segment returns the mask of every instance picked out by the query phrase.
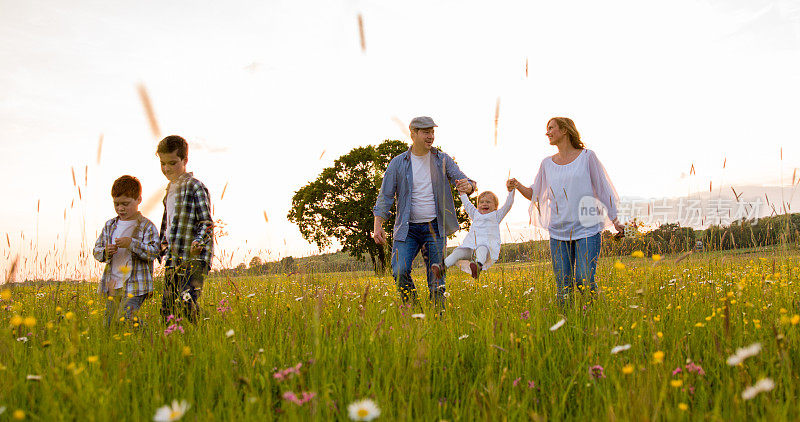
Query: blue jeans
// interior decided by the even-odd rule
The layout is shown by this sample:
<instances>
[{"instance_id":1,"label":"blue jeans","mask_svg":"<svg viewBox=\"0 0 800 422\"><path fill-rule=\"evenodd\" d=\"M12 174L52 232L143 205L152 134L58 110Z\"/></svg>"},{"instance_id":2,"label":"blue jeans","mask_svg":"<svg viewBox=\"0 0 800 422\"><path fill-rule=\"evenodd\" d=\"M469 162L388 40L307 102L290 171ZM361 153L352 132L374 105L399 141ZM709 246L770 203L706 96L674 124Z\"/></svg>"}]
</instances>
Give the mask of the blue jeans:
<instances>
[{"instance_id":1,"label":"blue jeans","mask_svg":"<svg viewBox=\"0 0 800 422\"><path fill-rule=\"evenodd\" d=\"M409 223L409 231L405 241L393 241L392 264L393 274L403 301L406 302L410 299L416 303L417 297L416 287L411 277L412 263L417 254L421 251L425 262L427 273L427 282L431 299L438 303L442 303L445 291L445 277L443 272L441 279L435 279L430 266L435 263L442 264L445 240L439 233L436 219L428 223Z\"/></svg>"},{"instance_id":2,"label":"blue jeans","mask_svg":"<svg viewBox=\"0 0 800 422\"><path fill-rule=\"evenodd\" d=\"M587 287L593 294L597 288L595 281L596 267L600 251L601 241L601 236L599 232L598 234L586 238L568 241L550 239L551 258L557 285L557 297L559 304L564 304L572 295L573 291L576 286L581 290Z\"/></svg>"},{"instance_id":3,"label":"blue jeans","mask_svg":"<svg viewBox=\"0 0 800 422\"><path fill-rule=\"evenodd\" d=\"M200 298L205 277L209 270L208 264L202 261L186 261L175 267L171 262L167 262L165 269L165 287L162 299L161 310L162 319L166 322L169 315L186 316L190 322L196 323L200 309L198 303Z\"/></svg>"},{"instance_id":4,"label":"blue jeans","mask_svg":"<svg viewBox=\"0 0 800 422\"><path fill-rule=\"evenodd\" d=\"M144 303L145 299L149 298L153 294L145 294L128 298L124 287L114 290L112 296L103 296L106 303L106 309L105 318L106 326L110 326L120 318L124 316L126 320L131 320ZM112 297L112 300L106 300L108 297Z\"/></svg>"}]
</instances>

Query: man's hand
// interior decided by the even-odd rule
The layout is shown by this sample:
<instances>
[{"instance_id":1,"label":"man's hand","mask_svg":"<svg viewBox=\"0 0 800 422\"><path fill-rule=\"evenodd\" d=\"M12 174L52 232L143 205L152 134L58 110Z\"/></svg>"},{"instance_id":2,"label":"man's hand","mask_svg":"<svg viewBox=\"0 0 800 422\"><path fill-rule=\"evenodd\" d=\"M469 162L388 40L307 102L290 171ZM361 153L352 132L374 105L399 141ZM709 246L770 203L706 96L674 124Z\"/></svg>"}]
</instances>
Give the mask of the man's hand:
<instances>
[{"instance_id":1,"label":"man's hand","mask_svg":"<svg viewBox=\"0 0 800 422\"><path fill-rule=\"evenodd\" d=\"M109 257L113 257L113 255L117 252L118 248L116 245L111 244L107 244L105 248L105 252L108 258Z\"/></svg>"},{"instance_id":2,"label":"man's hand","mask_svg":"<svg viewBox=\"0 0 800 422\"><path fill-rule=\"evenodd\" d=\"M387 243L386 235L385 231L382 226L379 226L374 228L373 236L372 236L374 240L377 244L384 245Z\"/></svg>"},{"instance_id":3,"label":"man's hand","mask_svg":"<svg viewBox=\"0 0 800 422\"><path fill-rule=\"evenodd\" d=\"M193 241L191 245L190 254L193 255L198 255L202 252L204 247L201 243L197 241Z\"/></svg>"},{"instance_id":4,"label":"man's hand","mask_svg":"<svg viewBox=\"0 0 800 422\"><path fill-rule=\"evenodd\" d=\"M127 248L129 247L132 240L131 237L120 237L115 240L115 245L119 248Z\"/></svg>"},{"instance_id":5,"label":"man's hand","mask_svg":"<svg viewBox=\"0 0 800 422\"><path fill-rule=\"evenodd\" d=\"M507 181L507 189L509 192L512 191L518 187L519 183L516 178L512 178L508 180Z\"/></svg>"},{"instance_id":6,"label":"man's hand","mask_svg":"<svg viewBox=\"0 0 800 422\"><path fill-rule=\"evenodd\" d=\"M474 190L474 186L472 185L468 179L458 179L456 182L456 188L458 192L463 193L468 195L472 194Z\"/></svg>"}]
</instances>

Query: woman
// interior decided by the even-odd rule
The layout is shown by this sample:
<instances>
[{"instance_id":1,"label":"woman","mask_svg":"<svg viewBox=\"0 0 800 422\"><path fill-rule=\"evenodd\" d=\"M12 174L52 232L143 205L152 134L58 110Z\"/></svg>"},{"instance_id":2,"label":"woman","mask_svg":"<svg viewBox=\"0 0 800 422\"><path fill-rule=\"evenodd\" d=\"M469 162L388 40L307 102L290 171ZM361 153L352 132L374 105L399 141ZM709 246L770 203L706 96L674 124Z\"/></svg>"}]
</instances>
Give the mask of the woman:
<instances>
[{"instance_id":1,"label":"woman","mask_svg":"<svg viewBox=\"0 0 800 422\"><path fill-rule=\"evenodd\" d=\"M558 152L542 161L534 183L528 188L513 178L507 181L508 189L515 188L524 196L531 201L530 212L533 224L549 230L552 261L557 283L558 302L562 304L571 297L575 286L583 289L587 286L594 293L597 287L594 279L601 242L601 232L610 221L619 233L625 229L617 220L617 206L619 198L604 168L593 151L585 147L573 121L564 117L555 117L548 121L546 134L550 144L558 147Z\"/></svg>"}]
</instances>

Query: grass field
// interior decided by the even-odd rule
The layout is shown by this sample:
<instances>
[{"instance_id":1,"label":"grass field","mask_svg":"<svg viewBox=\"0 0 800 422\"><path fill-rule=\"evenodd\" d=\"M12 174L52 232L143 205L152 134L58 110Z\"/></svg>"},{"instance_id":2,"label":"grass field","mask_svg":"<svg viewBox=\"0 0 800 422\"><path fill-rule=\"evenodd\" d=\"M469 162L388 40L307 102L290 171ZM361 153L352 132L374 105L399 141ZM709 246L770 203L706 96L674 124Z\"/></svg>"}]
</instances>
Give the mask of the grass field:
<instances>
[{"instance_id":1,"label":"grass field","mask_svg":"<svg viewBox=\"0 0 800 422\"><path fill-rule=\"evenodd\" d=\"M483 273L477 284L464 273L448 272L448 307L443 316L434 315L425 299L420 310L401 307L392 278L350 273L316 274L270 277L208 278L203 297L204 319L195 326L184 320L177 323L183 328L167 334L158 314L160 292L141 309L139 327L126 320L109 329L103 326L104 300L90 283L15 287L2 293L0 317L0 420L152 420L158 408L175 400L185 400L190 406L182 420L347 420L347 404L368 397L380 408L380 420L752 420L800 420L800 299L798 281L800 254L791 249L770 248L748 251L698 253L680 261L669 255L656 263L649 257L601 258L597 278L602 291L594 302L577 299L572 307L561 311L554 305L555 287L549 262L499 265ZM737 364L728 365L729 357L757 342L761 350ZM758 384L764 390L746 401L741 394L763 378L772 380ZM414 276L423 298L428 291L419 273Z\"/></svg>"}]
</instances>

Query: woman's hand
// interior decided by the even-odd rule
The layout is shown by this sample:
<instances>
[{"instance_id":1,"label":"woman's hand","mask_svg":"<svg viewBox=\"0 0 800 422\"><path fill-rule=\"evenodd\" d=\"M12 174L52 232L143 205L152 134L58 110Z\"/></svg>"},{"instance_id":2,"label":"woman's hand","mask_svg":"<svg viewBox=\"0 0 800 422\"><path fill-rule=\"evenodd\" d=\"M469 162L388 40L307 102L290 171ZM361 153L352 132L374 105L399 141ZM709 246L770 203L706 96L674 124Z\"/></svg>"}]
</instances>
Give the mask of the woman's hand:
<instances>
[{"instance_id":1,"label":"woman's hand","mask_svg":"<svg viewBox=\"0 0 800 422\"><path fill-rule=\"evenodd\" d=\"M625 229L624 225L623 225L616 219L615 218L612 222L616 230L622 235L624 235Z\"/></svg>"},{"instance_id":2,"label":"woman's hand","mask_svg":"<svg viewBox=\"0 0 800 422\"><path fill-rule=\"evenodd\" d=\"M512 179L508 179L506 183L507 187L507 189L509 192L514 190L515 188L516 190L519 185L519 182L514 178L510 178Z\"/></svg>"},{"instance_id":3,"label":"woman's hand","mask_svg":"<svg viewBox=\"0 0 800 422\"><path fill-rule=\"evenodd\" d=\"M507 180L507 187L509 191L516 189L528 200L532 200L533 189L529 187L525 186L516 179L512 178Z\"/></svg>"}]
</instances>

